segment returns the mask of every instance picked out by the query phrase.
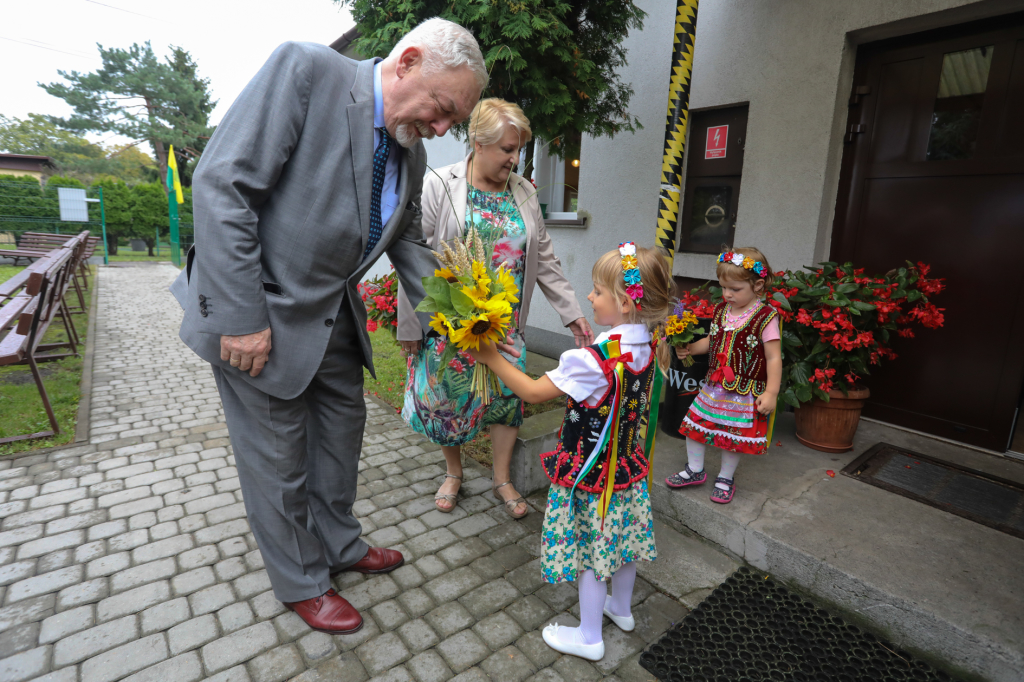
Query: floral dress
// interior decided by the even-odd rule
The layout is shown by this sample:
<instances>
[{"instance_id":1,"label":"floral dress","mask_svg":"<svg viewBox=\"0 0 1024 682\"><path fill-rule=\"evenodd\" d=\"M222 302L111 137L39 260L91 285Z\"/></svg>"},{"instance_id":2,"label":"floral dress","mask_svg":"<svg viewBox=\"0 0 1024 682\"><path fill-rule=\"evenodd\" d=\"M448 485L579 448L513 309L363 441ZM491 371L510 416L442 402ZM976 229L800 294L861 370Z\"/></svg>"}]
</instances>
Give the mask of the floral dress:
<instances>
[{"instance_id":1,"label":"floral dress","mask_svg":"<svg viewBox=\"0 0 1024 682\"><path fill-rule=\"evenodd\" d=\"M444 446L460 446L474 439L482 427L495 424L519 428L523 421L523 405L521 400L501 384L501 395L485 406L469 392L475 360L462 350L439 379L440 359L448 340L433 336L426 339L420 351L409 358L402 418L416 431L434 443ZM495 268L503 263L522 293L526 260L526 225L510 192L485 192L470 186L467 197L466 228L474 226L486 242L494 244L492 263ZM520 302L513 303L513 322L509 337L520 354L519 358L504 356L519 369L525 372L526 356L525 341L519 326Z\"/></svg>"}]
</instances>

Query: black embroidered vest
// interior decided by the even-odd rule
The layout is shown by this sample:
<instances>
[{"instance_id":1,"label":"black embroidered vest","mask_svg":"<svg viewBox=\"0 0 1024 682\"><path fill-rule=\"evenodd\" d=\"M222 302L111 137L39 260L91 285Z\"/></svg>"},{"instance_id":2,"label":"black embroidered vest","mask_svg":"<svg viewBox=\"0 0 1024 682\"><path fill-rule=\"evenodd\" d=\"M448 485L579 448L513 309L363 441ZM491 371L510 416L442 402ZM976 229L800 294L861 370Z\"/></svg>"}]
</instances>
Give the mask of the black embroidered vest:
<instances>
[{"instance_id":1,"label":"black embroidered vest","mask_svg":"<svg viewBox=\"0 0 1024 682\"><path fill-rule=\"evenodd\" d=\"M752 394L756 397L762 395L767 387L767 362L761 337L765 327L779 314L772 306L762 305L739 329L725 331L727 303L720 303L715 310L709 334L710 339L708 380L720 383L726 389L744 395ZM723 376L726 367L732 370L732 376Z\"/></svg>"},{"instance_id":2,"label":"black embroidered vest","mask_svg":"<svg viewBox=\"0 0 1024 682\"><path fill-rule=\"evenodd\" d=\"M612 417L611 410L615 395L614 358L609 359L599 343L587 348L604 368L610 386L596 406L588 407L567 396L566 412L559 434L559 440L555 450L541 455L542 464L547 476L555 484L571 488L576 482L576 476L599 441L606 422ZM657 367L653 345L648 365L638 372L633 372L625 361L620 409L617 459L613 490L622 490L648 474L649 465L644 450L645 443L640 434L648 428L656 428L655 424L648 425L649 409L652 398L651 394ZM607 445L592 469L576 488L595 493L604 491L609 449Z\"/></svg>"}]
</instances>

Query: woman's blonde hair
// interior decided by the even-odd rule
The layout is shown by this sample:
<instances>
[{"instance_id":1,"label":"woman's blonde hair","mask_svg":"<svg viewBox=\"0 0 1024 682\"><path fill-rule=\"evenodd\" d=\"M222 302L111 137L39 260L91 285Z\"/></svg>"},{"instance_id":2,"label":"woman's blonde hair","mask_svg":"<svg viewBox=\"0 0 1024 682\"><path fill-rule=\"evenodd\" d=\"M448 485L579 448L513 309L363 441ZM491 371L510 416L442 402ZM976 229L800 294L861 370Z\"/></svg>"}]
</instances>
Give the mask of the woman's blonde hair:
<instances>
[{"instance_id":1,"label":"woman's blonde hair","mask_svg":"<svg viewBox=\"0 0 1024 682\"><path fill-rule=\"evenodd\" d=\"M752 288L760 295L764 295L770 287L774 278L772 270L764 254L756 248L752 247L730 248L723 245L722 252L726 253L730 252L740 254L764 265L767 275L763 278L753 271L730 263L717 263L716 277L721 280L734 281L738 282L747 281L751 283ZM764 285L762 292L757 292L755 284L763 279Z\"/></svg>"},{"instance_id":2,"label":"woman's blonde hair","mask_svg":"<svg viewBox=\"0 0 1024 682\"><path fill-rule=\"evenodd\" d=\"M533 137L528 118L517 104L498 98L487 98L479 101L471 115L468 134L470 145L475 148L476 141L485 146L494 144L500 141L504 134L506 126L511 126L520 133L520 147Z\"/></svg>"}]
</instances>

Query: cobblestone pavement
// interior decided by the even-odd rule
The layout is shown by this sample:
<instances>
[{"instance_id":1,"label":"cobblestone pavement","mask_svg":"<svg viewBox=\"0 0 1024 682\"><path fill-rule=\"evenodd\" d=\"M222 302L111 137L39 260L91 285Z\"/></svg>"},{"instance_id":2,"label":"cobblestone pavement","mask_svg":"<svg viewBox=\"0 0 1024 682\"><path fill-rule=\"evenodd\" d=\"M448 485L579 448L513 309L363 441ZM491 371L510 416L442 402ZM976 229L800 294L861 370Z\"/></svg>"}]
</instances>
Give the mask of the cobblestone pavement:
<instances>
[{"instance_id":1,"label":"cobblestone pavement","mask_svg":"<svg viewBox=\"0 0 1024 682\"><path fill-rule=\"evenodd\" d=\"M489 472L476 465L468 467L458 508L451 515L437 512L432 501L444 470L440 451L407 428L390 408L369 401L356 507L369 543L402 550L408 563L393 573L375 577L343 573L335 587L363 613L364 629L346 637L314 632L275 599L247 521L222 411L210 369L176 339L180 310L166 289L178 270L164 266L100 269L89 444L0 461L0 679L4 681L107 682L120 679L189 682L203 678L225 681L411 680L415 681L653 679L636 663L641 649L686 613L684 606L638 577L634 599L638 628L629 635L606 623L607 656L596 665L555 653L542 642L539 629L549 622L576 624L577 594L573 585L544 585L539 567L541 513L535 511L519 523L508 518L490 492ZM543 495L530 502L543 509Z\"/></svg>"}]
</instances>

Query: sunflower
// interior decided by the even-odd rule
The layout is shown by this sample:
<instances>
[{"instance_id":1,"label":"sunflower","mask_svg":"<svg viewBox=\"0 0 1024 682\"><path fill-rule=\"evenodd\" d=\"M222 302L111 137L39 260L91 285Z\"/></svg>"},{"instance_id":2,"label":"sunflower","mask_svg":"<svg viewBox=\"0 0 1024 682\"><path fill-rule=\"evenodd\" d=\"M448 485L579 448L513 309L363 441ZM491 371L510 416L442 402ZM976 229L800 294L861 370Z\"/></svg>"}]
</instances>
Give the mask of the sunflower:
<instances>
[{"instance_id":1,"label":"sunflower","mask_svg":"<svg viewBox=\"0 0 1024 682\"><path fill-rule=\"evenodd\" d=\"M485 298L481 299L477 298L472 299L474 306L478 309L502 315L511 315L512 311L510 303L502 298L503 294L498 294L490 298Z\"/></svg>"},{"instance_id":2,"label":"sunflower","mask_svg":"<svg viewBox=\"0 0 1024 682\"><path fill-rule=\"evenodd\" d=\"M453 330L450 337L457 347L463 350L473 349L479 350L481 343L493 342L497 343L503 340L505 331L510 319L496 312L487 312L475 316L469 319L460 321L462 328Z\"/></svg>"},{"instance_id":3,"label":"sunflower","mask_svg":"<svg viewBox=\"0 0 1024 682\"><path fill-rule=\"evenodd\" d=\"M487 267L481 261L473 261L472 266L473 276L478 285L485 288L489 286L492 280L488 275Z\"/></svg>"},{"instance_id":4,"label":"sunflower","mask_svg":"<svg viewBox=\"0 0 1024 682\"><path fill-rule=\"evenodd\" d=\"M443 277L447 282L451 283L455 283L459 280L453 271L447 267L444 267L440 269L435 269L434 274L435 277Z\"/></svg>"},{"instance_id":5,"label":"sunflower","mask_svg":"<svg viewBox=\"0 0 1024 682\"><path fill-rule=\"evenodd\" d=\"M519 300L516 296L519 292L518 286L516 285L514 277L502 267L497 270L497 274L498 283L503 289L503 293L496 295L502 297L510 303L517 303Z\"/></svg>"},{"instance_id":6,"label":"sunflower","mask_svg":"<svg viewBox=\"0 0 1024 682\"><path fill-rule=\"evenodd\" d=\"M450 333L451 329L450 323L442 312L436 312L428 325L440 334L438 335L446 336Z\"/></svg>"}]
</instances>

